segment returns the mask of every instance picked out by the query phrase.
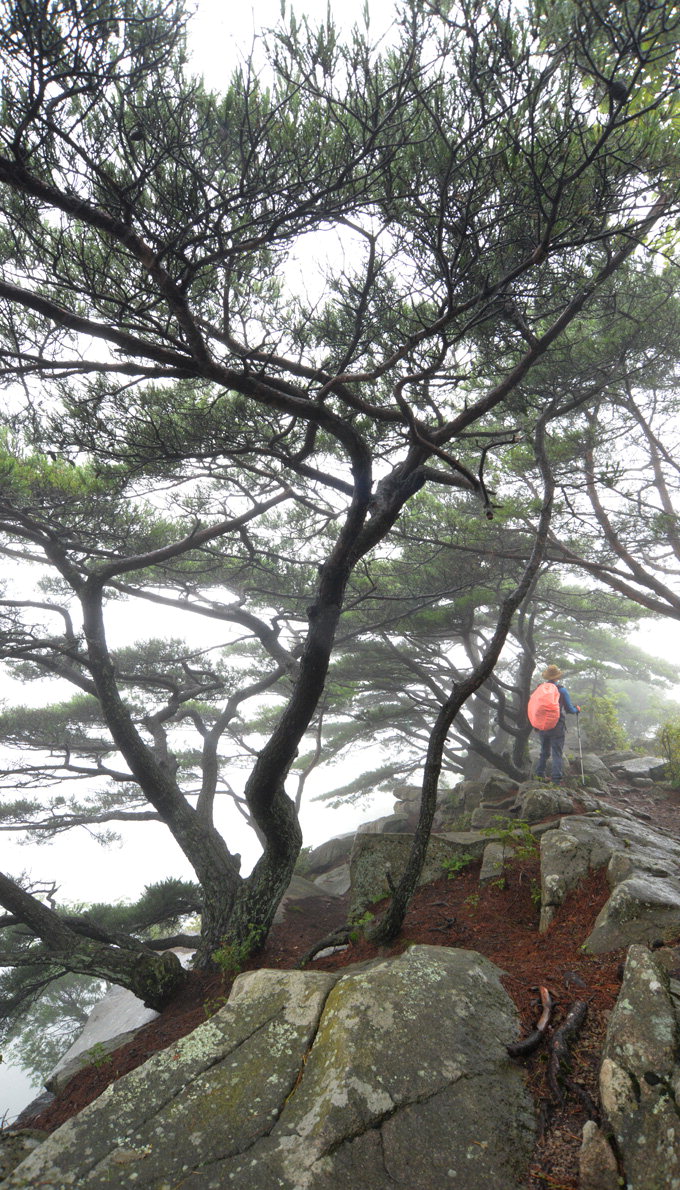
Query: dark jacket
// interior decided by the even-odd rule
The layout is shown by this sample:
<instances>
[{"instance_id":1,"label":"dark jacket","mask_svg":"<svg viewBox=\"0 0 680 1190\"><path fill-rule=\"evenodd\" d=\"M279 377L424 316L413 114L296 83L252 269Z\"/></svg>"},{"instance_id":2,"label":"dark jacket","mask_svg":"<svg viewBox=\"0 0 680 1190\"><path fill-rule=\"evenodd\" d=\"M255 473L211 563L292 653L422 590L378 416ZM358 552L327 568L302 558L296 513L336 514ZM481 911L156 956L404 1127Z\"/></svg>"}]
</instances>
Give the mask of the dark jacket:
<instances>
[{"instance_id":1,"label":"dark jacket","mask_svg":"<svg viewBox=\"0 0 680 1190\"><path fill-rule=\"evenodd\" d=\"M557 687L560 693L560 721L566 722L566 713L577 714L579 709L574 705L566 688L557 682L553 682Z\"/></svg>"}]
</instances>

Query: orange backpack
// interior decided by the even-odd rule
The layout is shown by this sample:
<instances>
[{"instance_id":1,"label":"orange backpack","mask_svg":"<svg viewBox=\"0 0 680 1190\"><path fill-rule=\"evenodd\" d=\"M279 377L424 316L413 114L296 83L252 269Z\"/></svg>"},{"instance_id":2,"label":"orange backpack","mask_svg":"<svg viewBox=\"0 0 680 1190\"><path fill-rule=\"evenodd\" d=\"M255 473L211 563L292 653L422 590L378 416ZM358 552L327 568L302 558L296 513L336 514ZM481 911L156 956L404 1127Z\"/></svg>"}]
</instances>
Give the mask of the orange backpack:
<instances>
[{"instance_id":1,"label":"orange backpack","mask_svg":"<svg viewBox=\"0 0 680 1190\"><path fill-rule=\"evenodd\" d=\"M531 695L527 709L528 718L532 726L538 730L549 730L556 726L560 717L560 693L558 687L553 682L542 682Z\"/></svg>"}]
</instances>

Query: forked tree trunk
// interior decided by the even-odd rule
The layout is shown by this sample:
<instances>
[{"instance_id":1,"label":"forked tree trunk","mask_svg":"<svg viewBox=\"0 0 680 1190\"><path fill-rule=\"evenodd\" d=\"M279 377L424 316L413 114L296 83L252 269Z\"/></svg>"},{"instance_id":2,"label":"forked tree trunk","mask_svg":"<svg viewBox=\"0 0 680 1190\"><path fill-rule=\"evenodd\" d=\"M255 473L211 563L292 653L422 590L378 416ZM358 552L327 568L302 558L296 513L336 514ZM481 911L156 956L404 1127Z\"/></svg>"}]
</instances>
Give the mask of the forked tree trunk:
<instances>
[{"instance_id":1,"label":"forked tree trunk","mask_svg":"<svg viewBox=\"0 0 680 1190\"><path fill-rule=\"evenodd\" d=\"M417 885L424 863L435 811L442 758L449 730L457 713L472 694L483 684L494 668L506 639L514 613L527 596L544 554L550 522L554 489L554 482L547 460L544 443L545 426L550 417L547 410L537 425L535 441L536 454L543 475L544 495L540 519L533 550L518 586L503 602L494 635L468 679L455 685L449 697L440 708L429 741L424 773L419 820L404 873L393 891L389 908L368 933L372 941L383 943L393 940L401 929L406 911Z\"/></svg>"}]
</instances>

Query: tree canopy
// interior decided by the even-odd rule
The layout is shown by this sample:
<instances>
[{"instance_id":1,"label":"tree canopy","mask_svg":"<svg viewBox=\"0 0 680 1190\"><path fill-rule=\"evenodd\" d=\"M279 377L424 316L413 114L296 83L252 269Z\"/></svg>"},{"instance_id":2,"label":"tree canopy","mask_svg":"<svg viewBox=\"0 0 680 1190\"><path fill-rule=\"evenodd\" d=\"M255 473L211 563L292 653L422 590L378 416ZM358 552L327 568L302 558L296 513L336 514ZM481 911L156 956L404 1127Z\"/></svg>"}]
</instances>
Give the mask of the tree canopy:
<instances>
[{"instance_id":1,"label":"tree canopy","mask_svg":"<svg viewBox=\"0 0 680 1190\"><path fill-rule=\"evenodd\" d=\"M607 389L597 354L582 344L626 338L626 309L677 220L678 13L675 4L587 0L513 7L499 2L403 3L390 44L374 45L364 30L342 41L330 18L318 26L292 19L270 36L267 68L244 62L217 94L187 72L184 13L181 4L114 0L11 0L0 13L2 76L0 139L0 376L8 393L0 449L0 548L12 564L1 604L0 655L21 673L70 683L78 703L31 716L4 715L5 740L51 747L65 775L93 775L109 783L102 819L153 815L167 827L195 870L201 891L203 963L224 938L256 943L265 936L293 869L302 834L286 782L323 695L338 628L379 579L405 508L435 491L443 504L476 506L482 527L493 524L506 452L525 452L533 493L522 509L527 561L504 590L481 655L444 697L432 723L424 769L423 830L427 825L450 724L497 661L515 611L536 579L547 540L555 486L553 462ZM0 875L0 904L36 938L27 948L78 971L125 983L157 1007L183 977L173 957L52 909L9 875ZM280 712L253 759L243 796L264 848L252 874L241 877L238 857L215 826L214 810L242 707L271 689L283 694ZM109 645L108 612L123 599L131 609L160 603L178 611L177 640L126 650ZM198 658L183 645L180 615L214 621L219 649ZM35 785L48 807L59 794L40 763ZM248 643L245 665L233 642Z\"/></svg>"}]
</instances>

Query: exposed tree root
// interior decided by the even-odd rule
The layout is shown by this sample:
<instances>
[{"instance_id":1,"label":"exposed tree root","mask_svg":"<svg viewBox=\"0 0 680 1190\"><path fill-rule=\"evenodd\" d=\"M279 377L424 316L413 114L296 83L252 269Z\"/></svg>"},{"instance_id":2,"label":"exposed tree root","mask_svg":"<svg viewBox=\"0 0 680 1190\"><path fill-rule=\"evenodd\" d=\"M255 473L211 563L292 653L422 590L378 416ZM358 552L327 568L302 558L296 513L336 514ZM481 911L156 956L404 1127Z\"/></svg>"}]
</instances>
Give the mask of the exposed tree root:
<instances>
[{"instance_id":1,"label":"exposed tree root","mask_svg":"<svg viewBox=\"0 0 680 1190\"><path fill-rule=\"evenodd\" d=\"M305 966L322 950L328 947L337 946L350 942L351 931L357 927L347 923L345 923L319 940L302 955L296 964L296 968L299 969Z\"/></svg>"},{"instance_id":2,"label":"exposed tree root","mask_svg":"<svg viewBox=\"0 0 680 1190\"><path fill-rule=\"evenodd\" d=\"M584 1023L587 1012L587 1003L583 1001L576 1001L571 1006L563 1023L553 1036L551 1043L551 1054L547 1074L549 1088L556 1102L562 1104L564 1097L564 1087L568 1085L570 1089L575 1090L574 1084L570 1084L568 1080L568 1072L570 1064L570 1057L569 1050Z\"/></svg>"},{"instance_id":3,"label":"exposed tree root","mask_svg":"<svg viewBox=\"0 0 680 1190\"><path fill-rule=\"evenodd\" d=\"M506 1050L511 1057L521 1057L529 1055L537 1048L544 1038L550 1018L553 1002L547 987L541 986L539 990L543 1010L534 1030L523 1040L506 1046Z\"/></svg>"}]
</instances>

